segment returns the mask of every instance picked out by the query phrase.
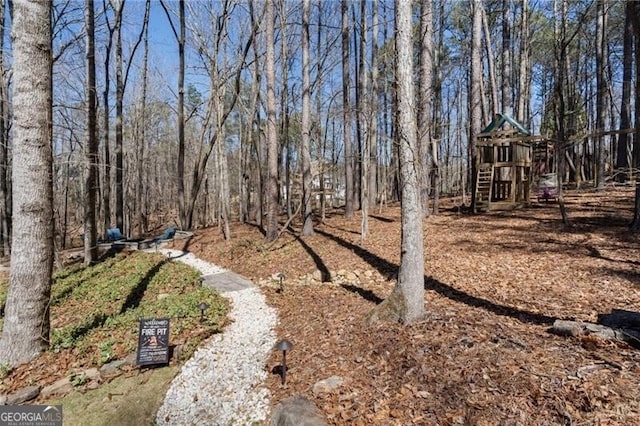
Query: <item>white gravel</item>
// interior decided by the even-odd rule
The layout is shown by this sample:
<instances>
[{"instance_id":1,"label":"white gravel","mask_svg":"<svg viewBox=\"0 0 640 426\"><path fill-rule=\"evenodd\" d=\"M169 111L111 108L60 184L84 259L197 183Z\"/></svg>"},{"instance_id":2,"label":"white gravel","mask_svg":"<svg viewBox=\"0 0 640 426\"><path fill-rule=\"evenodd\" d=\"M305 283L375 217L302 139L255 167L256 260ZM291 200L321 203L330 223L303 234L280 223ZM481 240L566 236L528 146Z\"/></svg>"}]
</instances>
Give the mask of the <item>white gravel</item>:
<instances>
[{"instance_id":1,"label":"white gravel","mask_svg":"<svg viewBox=\"0 0 640 426\"><path fill-rule=\"evenodd\" d=\"M276 337L273 330L277 321L276 311L265 303L265 298L255 286L238 291L224 292L223 296L231 300L230 316L233 322L226 327L222 333L214 336L202 345L185 364L180 373L173 381L157 414L157 425L247 425L265 420L268 414L270 393L263 384L267 376L265 369L266 361L274 346ZM198 269L204 275L223 273L224 269L199 259L192 254L174 250L160 249L164 254Z\"/></svg>"}]
</instances>

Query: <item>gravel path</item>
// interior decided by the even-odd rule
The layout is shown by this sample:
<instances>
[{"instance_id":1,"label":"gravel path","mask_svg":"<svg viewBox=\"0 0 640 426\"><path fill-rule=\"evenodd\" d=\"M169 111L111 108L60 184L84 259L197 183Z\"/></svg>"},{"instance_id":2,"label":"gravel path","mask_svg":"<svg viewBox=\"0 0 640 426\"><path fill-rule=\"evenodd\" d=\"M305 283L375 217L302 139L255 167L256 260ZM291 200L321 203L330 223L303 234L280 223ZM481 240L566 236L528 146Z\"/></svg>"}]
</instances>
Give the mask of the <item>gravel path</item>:
<instances>
[{"instance_id":1,"label":"gravel path","mask_svg":"<svg viewBox=\"0 0 640 426\"><path fill-rule=\"evenodd\" d=\"M157 425L185 425L206 424L211 425L250 424L264 420L268 414L270 393L263 385L266 378L265 363L274 346L276 337L273 330L277 321L276 311L265 303L265 298L255 286L244 290L224 292L223 296L231 300L232 305L229 315L233 322L226 327L223 333L214 336L202 345L184 365L180 373L173 381L157 414ZM224 269L199 259L192 254L175 250L161 249L163 253L196 268L204 275L225 273Z\"/></svg>"}]
</instances>

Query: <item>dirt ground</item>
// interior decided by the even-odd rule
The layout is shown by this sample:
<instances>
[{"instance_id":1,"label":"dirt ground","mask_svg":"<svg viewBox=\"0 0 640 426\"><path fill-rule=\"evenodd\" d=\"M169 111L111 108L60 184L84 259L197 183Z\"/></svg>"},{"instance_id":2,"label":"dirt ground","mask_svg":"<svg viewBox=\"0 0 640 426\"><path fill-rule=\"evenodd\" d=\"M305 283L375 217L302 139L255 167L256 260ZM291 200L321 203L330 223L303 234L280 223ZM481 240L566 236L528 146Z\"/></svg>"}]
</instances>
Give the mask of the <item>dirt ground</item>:
<instances>
[{"instance_id":1,"label":"dirt ground","mask_svg":"<svg viewBox=\"0 0 640 426\"><path fill-rule=\"evenodd\" d=\"M278 338L287 338L296 345L287 355L288 370L286 387L277 374L270 374L268 381L274 404L298 393L308 397L326 414L330 424L369 425L447 425L640 424L640 350L623 343L611 343L588 337L580 338L561 337L547 332L556 318L593 322L615 310L640 312L640 239L626 230L632 214L633 192L627 188L611 188L603 193L587 191L569 193L566 200L572 226L566 229L561 223L557 204L551 203L514 211L475 215L460 214L454 204L460 200L445 200L442 214L425 219L425 319L411 327L395 324L365 325L364 316L389 294L395 284L400 252L400 208L396 205L373 210L369 221L370 235L364 243L360 237L361 216L345 221L341 211L330 212L324 221L316 221L316 235L302 239L287 231L270 247L256 225L234 225L231 241L225 242L217 229L199 231L189 245L189 251L252 279L263 287L269 303L279 309ZM331 376L341 376L343 384L331 392L313 393L314 384ZM275 352L264 369L277 369L281 355ZM274 274L283 273L282 287Z\"/></svg>"}]
</instances>

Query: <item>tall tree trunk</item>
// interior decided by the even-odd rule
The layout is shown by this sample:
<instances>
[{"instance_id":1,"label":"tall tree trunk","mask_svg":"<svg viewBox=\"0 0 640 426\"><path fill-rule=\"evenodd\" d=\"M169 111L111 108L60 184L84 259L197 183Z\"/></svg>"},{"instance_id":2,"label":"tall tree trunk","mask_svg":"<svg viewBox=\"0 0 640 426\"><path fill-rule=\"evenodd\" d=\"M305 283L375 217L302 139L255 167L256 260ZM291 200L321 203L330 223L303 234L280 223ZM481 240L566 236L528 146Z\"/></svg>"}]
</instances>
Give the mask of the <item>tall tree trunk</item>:
<instances>
[{"instance_id":1,"label":"tall tree trunk","mask_svg":"<svg viewBox=\"0 0 640 426\"><path fill-rule=\"evenodd\" d=\"M631 90L633 70L633 35L632 14L634 7L632 2L625 3L625 20L623 38L623 67L622 92L620 114L620 130L628 130L631 126ZM622 171L629 167L629 154L631 151L630 143L632 139L632 134L626 133L620 133L616 158L617 180L621 182L625 181L628 177L628 171Z\"/></svg>"},{"instance_id":2,"label":"tall tree trunk","mask_svg":"<svg viewBox=\"0 0 640 426\"><path fill-rule=\"evenodd\" d=\"M256 43L252 45L253 54L253 58L251 94L251 99L249 104L247 122L245 126L245 134L243 141L245 148L247 161L241 169L244 195L241 200L241 205L247 206L243 209L241 207L241 222L250 221L249 212L251 201L251 196L252 180L251 166L253 162L250 161L251 158L254 123L257 115L256 110L258 103L261 77L258 67L258 55ZM253 3L250 2L252 28L255 26ZM261 189L258 188L256 204L261 206ZM254 184L256 188L260 186L260 178ZM257 164L260 164L260 157L256 151ZM261 227L261 218L257 222Z\"/></svg>"},{"instance_id":3,"label":"tall tree trunk","mask_svg":"<svg viewBox=\"0 0 640 426\"><path fill-rule=\"evenodd\" d=\"M12 251L9 284L0 349L0 363L12 366L32 360L45 350L49 342L51 278L54 253L53 240L52 137L52 64L50 2L14 0L12 39L14 70L13 106L14 111L13 132L13 204L15 208L13 218Z\"/></svg>"},{"instance_id":4,"label":"tall tree trunk","mask_svg":"<svg viewBox=\"0 0 640 426\"><path fill-rule=\"evenodd\" d=\"M511 22L510 18L511 8L511 0L503 0L502 5L502 112L510 116L512 115L512 111L511 98L512 94L511 85Z\"/></svg>"},{"instance_id":5,"label":"tall tree trunk","mask_svg":"<svg viewBox=\"0 0 640 426\"><path fill-rule=\"evenodd\" d=\"M96 89L95 48L94 13L94 0L85 0L86 62L86 75L85 98L86 122L84 147L85 155L84 213L84 262L88 265L95 261L98 255L97 244L96 203L98 152L97 136Z\"/></svg>"},{"instance_id":6,"label":"tall tree trunk","mask_svg":"<svg viewBox=\"0 0 640 426\"><path fill-rule=\"evenodd\" d=\"M280 26L281 56L280 60L282 72L281 77L281 104L280 109L281 113L280 146L284 164L282 176L284 177L284 190L286 201L287 220L291 218L293 211L291 196L291 174L292 152L296 147L293 147L289 137L289 102L288 104L289 88L288 76L289 68L289 60L287 38L286 5L284 1L279 0L280 10Z\"/></svg>"},{"instance_id":7,"label":"tall tree trunk","mask_svg":"<svg viewBox=\"0 0 640 426\"><path fill-rule=\"evenodd\" d=\"M278 195L279 191L278 184L278 144L276 118L275 81L274 22L275 17L273 0L265 0L266 37L266 66L267 88L267 144L268 150L267 154L268 172L268 177L266 189L267 207L267 219L266 240L271 241L276 240L278 233Z\"/></svg>"},{"instance_id":8,"label":"tall tree trunk","mask_svg":"<svg viewBox=\"0 0 640 426\"><path fill-rule=\"evenodd\" d=\"M11 196L7 182L8 176L9 152L8 147L9 139L7 134L8 122L7 89L5 78L5 64L4 60L5 34L5 2L0 0L0 222L0 232L2 232L1 242L3 247L2 254L7 257L10 253L11 231L11 217L10 200Z\"/></svg>"},{"instance_id":9,"label":"tall tree trunk","mask_svg":"<svg viewBox=\"0 0 640 426\"><path fill-rule=\"evenodd\" d=\"M528 0L521 0L521 13L522 13L520 29L520 55L519 86L517 119L521 123L527 125L529 120L528 112L529 98L529 61L530 49L529 51L530 42L528 20Z\"/></svg>"},{"instance_id":10,"label":"tall tree trunk","mask_svg":"<svg viewBox=\"0 0 640 426\"><path fill-rule=\"evenodd\" d=\"M396 36L396 67L395 72L397 85L398 119L397 139L400 155L402 195L401 219L402 225L401 256L397 284L389 297L374 309L370 316L370 320L397 321L410 325L424 316L424 263L423 232L418 171L417 144L416 136L417 132L414 112L413 67L413 52L411 14L411 3L403 0L395 0Z\"/></svg>"},{"instance_id":11,"label":"tall tree trunk","mask_svg":"<svg viewBox=\"0 0 640 426\"><path fill-rule=\"evenodd\" d=\"M554 149L554 161L556 168L558 199L562 221L565 226L569 226L569 220L564 201L563 187L565 158L564 154L566 145L565 114L566 109L564 92L565 94L566 66L567 48L568 44L566 35L567 19L567 0L558 0L554 0L554 11L557 11L557 2L561 1L560 24L560 29L557 28L557 21L554 22L554 31L556 34L556 80L554 88L554 95L556 99L555 105L556 109L555 114L557 134Z\"/></svg>"},{"instance_id":12,"label":"tall tree trunk","mask_svg":"<svg viewBox=\"0 0 640 426\"><path fill-rule=\"evenodd\" d=\"M117 21L112 27L108 19L107 2L103 2L104 6L103 10L109 33L107 39L108 40L105 52L104 67L104 77L103 106L104 110L103 125L103 149L104 153L103 182L102 194L103 198L103 234L111 225L111 165L110 142L110 66L111 51L113 44L113 36ZM118 19L116 14L116 20Z\"/></svg>"},{"instance_id":13,"label":"tall tree trunk","mask_svg":"<svg viewBox=\"0 0 640 426\"><path fill-rule=\"evenodd\" d=\"M605 61L606 41L605 34L606 30L605 25L606 21L605 0L597 0L596 50L596 77L597 83L596 106L596 129L599 133L604 130L605 112L605 108L604 101L606 88L605 71ZM596 186L597 189L604 189L605 177L605 159L604 136L598 135L596 138Z\"/></svg>"},{"instance_id":14,"label":"tall tree trunk","mask_svg":"<svg viewBox=\"0 0 640 426\"><path fill-rule=\"evenodd\" d=\"M187 195L185 192L185 127L184 104L185 57L186 30L185 21L185 0L179 0L178 4L179 8L179 28L176 29L170 13L163 0L159 0L164 10L178 45L179 64L178 85L177 116L177 131L178 145L176 178L178 205L178 210L180 226L184 229L190 228L189 217L187 209Z\"/></svg>"},{"instance_id":15,"label":"tall tree trunk","mask_svg":"<svg viewBox=\"0 0 640 426\"><path fill-rule=\"evenodd\" d=\"M124 162L123 161L123 103L124 91L123 74L122 43L122 19L125 0L119 0L116 10L117 17L115 26L116 42L116 114L115 133L116 179L116 226L124 233L126 232L124 228L124 196L123 173Z\"/></svg>"},{"instance_id":16,"label":"tall tree trunk","mask_svg":"<svg viewBox=\"0 0 640 426\"><path fill-rule=\"evenodd\" d=\"M496 115L499 110L498 93L496 78L496 73L494 61L494 55L491 40L491 34L489 29L488 20L483 6L482 8L482 23L484 35L488 70L491 99L490 113L487 114L490 120Z\"/></svg>"},{"instance_id":17,"label":"tall tree trunk","mask_svg":"<svg viewBox=\"0 0 640 426\"><path fill-rule=\"evenodd\" d=\"M640 76L640 4L637 2L630 2L633 6L630 11L632 21L635 35L635 103L636 107L634 112L635 134L633 150L633 164L635 175L635 194L634 215L633 220L630 226L631 230L635 232L640 232L640 180L638 174L640 167Z\"/></svg>"},{"instance_id":18,"label":"tall tree trunk","mask_svg":"<svg viewBox=\"0 0 640 426\"><path fill-rule=\"evenodd\" d=\"M420 5L420 56L419 85L418 126L418 144L420 156L421 169L420 180L421 186L421 202L423 214L428 217L429 211L430 179L429 169L433 163L431 157L432 151L431 142L431 135L432 113L431 104L433 95L432 86L433 56L433 41L432 43L433 27L432 0L421 0Z\"/></svg>"},{"instance_id":19,"label":"tall tree trunk","mask_svg":"<svg viewBox=\"0 0 640 426\"><path fill-rule=\"evenodd\" d=\"M372 36L371 59L371 86L369 107L370 115L369 148L369 182L368 187L369 197L368 202L370 206L374 206L376 202L378 190L377 184L378 152L378 99L379 95L378 76L378 40L379 36L378 9L378 0L372 0Z\"/></svg>"},{"instance_id":20,"label":"tall tree trunk","mask_svg":"<svg viewBox=\"0 0 640 426\"><path fill-rule=\"evenodd\" d=\"M345 218L352 218L354 214L354 197L353 148L351 142L351 123L350 100L350 76L349 71L350 67L349 52L349 41L350 37L349 32L348 5L348 0L342 0L342 4L341 8L342 14L342 68L343 124L344 159L345 163Z\"/></svg>"},{"instance_id":21,"label":"tall tree trunk","mask_svg":"<svg viewBox=\"0 0 640 426\"><path fill-rule=\"evenodd\" d=\"M470 80L470 122L468 147L469 153L468 157L471 164L471 174L470 178L472 194L472 211L475 212L476 186L475 180L476 172L476 138L481 129L482 111L481 86L482 80L481 44L482 32L481 18L482 14L482 0L473 0L472 5L472 36L471 57Z\"/></svg>"},{"instance_id":22,"label":"tall tree trunk","mask_svg":"<svg viewBox=\"0 0 640 426\"><path fill-rule=\"evenodd\" d=\"M310 68L309 49L310 39L309 28L310 0L303 0L302 40L302 115L302 173L303 177L302 188L302 201L303 205L302 209L302 235L306 236L314 234L311 199L312 189L312 184L310 152L310 134L311 130L310 115L310 101L311 95L310 90Z\"/></svg>"},{"instance_id":23,"label":"tall tree trunk","mask_svg":"<svg viewBox=\"0 0 640 426\"><path fill-rule=\"evenodd\" d=\"M368 95L368 83L366 67L367 31L368 33L367 23L366 0L360 0L360 17L361 21L360 30L360 45L359 60L360 64L358 82L359 80L358 115L360 117L359 124L361 130L360 134L362 147L361 157L360 201L361 213L361 242L365 241L369 232L368 214L369 208L369 188L368 188L370 153L370 123Z\"/></svg>"},{"instance_id":24,"label":"tall tree trunk","mask_svg":"<svg viewBox=\"0 0 640 426\"><path fill-rule=\"evenodd\" d=\"M143 199L144 191L144 160L146 140L145 141L146 131L146 117L147 87L149 39L149 26L150 0L146 0L145 9L144 25L145 29L144 42L144 51L142 71L142 84L140 126L139 138L137 146L137 174L136 193L137 215L138 235L142 235L146 230L146 217L145 213L146 207Z\"/></svg>"}]
</instances>

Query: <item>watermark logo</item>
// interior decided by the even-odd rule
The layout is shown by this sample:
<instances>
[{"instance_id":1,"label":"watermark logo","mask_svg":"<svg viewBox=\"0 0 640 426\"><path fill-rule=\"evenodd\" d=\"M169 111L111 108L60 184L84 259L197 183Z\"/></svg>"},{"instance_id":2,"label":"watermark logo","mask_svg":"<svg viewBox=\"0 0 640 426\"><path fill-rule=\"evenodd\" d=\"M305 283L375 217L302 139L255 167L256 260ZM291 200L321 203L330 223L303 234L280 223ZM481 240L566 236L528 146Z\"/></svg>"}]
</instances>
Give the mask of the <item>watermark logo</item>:
<instances>
[{"instance_id":1,"label":"watermark logo","mask_svg":"<svg viewBox=\"0 0 640 426\"><path fill-rule=\"evenodd\" d=\"M0 426L62 426L62 405L25 405L23 406L0 406Z\"/></svg>"}]
</instances>

